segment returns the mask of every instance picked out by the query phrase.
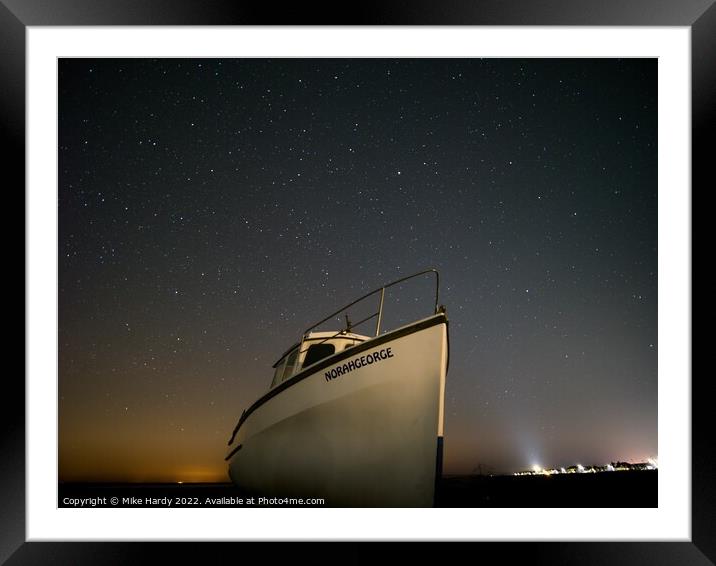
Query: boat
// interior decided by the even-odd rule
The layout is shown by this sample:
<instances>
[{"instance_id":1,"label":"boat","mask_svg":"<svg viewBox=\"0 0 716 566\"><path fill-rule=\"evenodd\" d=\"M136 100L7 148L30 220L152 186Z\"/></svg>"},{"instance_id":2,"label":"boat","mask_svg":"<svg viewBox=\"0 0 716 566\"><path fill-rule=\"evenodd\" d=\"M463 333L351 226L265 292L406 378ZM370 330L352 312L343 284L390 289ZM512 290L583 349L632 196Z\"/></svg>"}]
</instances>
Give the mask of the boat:
<instances>
[{"instance_id":1,"label":"boat","mask_svg":"<svg viewBox=\"0 0 716 566\"><path fill-rule=\"evenodd\" d=\"M435 489L442 472L444 396L449 353L447 313L444 306L439 306L439 273L430 269L391 282L362 296L306 329L298 342L286 350L273 366L274 371L269 390L243 411L229 439L226 459L230 480L247 493L290 501L316 499L331 507L429 507L434 505ZM434 310L392 330L381 329L387 289L420 276L435 277ZM377 310L356 324L350 323L349 310L357 305L378 298ZM346 321L341 329L318 331L317 327L342 318ZM355 328L375 319L375 330L369 335L354 332Z\"/></svg>"}]
</instances>

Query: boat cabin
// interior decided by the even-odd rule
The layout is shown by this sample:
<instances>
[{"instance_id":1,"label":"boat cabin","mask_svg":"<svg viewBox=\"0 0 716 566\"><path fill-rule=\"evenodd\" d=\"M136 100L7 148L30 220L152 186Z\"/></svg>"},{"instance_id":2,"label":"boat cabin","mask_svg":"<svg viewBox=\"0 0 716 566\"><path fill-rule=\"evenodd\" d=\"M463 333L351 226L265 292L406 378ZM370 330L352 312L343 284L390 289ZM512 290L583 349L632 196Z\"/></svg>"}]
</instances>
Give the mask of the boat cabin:
<instances>
[{"instance_id":1,"label":"boat cabin","mask_svg":"<svg viewBox=\"0 0 716 566\"><path fill-rule=\"evenodd\" d=\"M303 340L290 348L273 366L275 370L271 385L271 389L312 365L334 354L354 346L370 338L369 337L344 331L339 333L333 332L312 332L305 336Z\"/></svg>"}]
</instances>

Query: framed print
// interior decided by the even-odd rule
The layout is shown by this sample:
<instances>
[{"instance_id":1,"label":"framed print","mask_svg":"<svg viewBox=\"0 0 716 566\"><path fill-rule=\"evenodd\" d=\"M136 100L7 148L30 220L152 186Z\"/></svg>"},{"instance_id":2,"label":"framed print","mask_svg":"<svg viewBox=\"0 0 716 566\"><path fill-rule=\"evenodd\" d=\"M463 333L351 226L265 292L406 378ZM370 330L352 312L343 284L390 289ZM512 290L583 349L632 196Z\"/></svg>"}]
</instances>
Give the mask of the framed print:
<instances>
[{"instance_id":1,"label":"framed print","mask_svg":"<svg viewBox=\"0 0 716 566\"><path fill-rule=\"evenodd\" d=\"M125 561L145 553L143 541L197 541L188 553L222 556L220 541L358 541L359 554L375 552L377 541L466 541L521 559L708 563L714 553L708 527L714 500L708 484L711 441L700 380L691 377L691 183L704 184L707 125L713 116L713 5L602 6L599 12L573 3L521 14L518 6L457 4L438 13L426 6L380 5L345 22L308 11L290 19L256 8L150 3L142 10L117 3L48 11L38 4L3 3L3 120L9 141L8 164L26 186L26 379L7 390L28 404L13 403L4 418L7 562L43 561L45 552L76 564L111 555ZM281 545L281 552L314 554L315 548Z\"/></svg>"}]
</instances>

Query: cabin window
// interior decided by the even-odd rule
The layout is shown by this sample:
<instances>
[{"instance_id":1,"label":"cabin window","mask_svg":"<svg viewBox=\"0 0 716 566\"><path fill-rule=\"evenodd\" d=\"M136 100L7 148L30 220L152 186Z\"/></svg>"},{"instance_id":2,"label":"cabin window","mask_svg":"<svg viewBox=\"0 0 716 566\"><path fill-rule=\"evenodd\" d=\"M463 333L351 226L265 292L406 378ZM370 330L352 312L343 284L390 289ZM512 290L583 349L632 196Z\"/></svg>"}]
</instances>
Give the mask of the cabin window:
<instances>
[{"instance_id":1,"label":"cabin window","mask_svg":"<svg viewBox=\"0 0 716 566\"><path fill-rule=\"evenodd\" d=\"M286 366L287 357L284 357L276 366L274 375L272 380L271 387L272 388L282 382Z\"/></svg>"},{"instance_id":2,"label":"cabin window","mask_svg":"<svg viewBox=\"0 0 716 566\"><path fill-rule=\"evenodd\" d=\"M311 345L307 351L305 359L303 363L303 367L307 367L335 353L335 345L327 343L323 343L321 344L317 344Z\"/></svg>"},{"instance_id":3,"label":"cabin window","mask_svg":"<svg viewBox=\"0 0 716 566\"><path fill-rule=\"evenodd\" d=\"M299 348L296 347L286 356L279 361L275 367L275 370L271 385L272 388L293 375L299 352Z\"/></svg>"},{"instance_id":4,"label":"cabin window","mask_svg":"<svg viewBox=\"0 0 716 566\"><path fill-rule=\"evenodd\" d=\"M271 388L280 383L284 368L285 364L285 358L283 358L276 367L274 375L271 384Z\"/></svg>"},{"instance_id":5,"label":"cabin window","mask_svg":"<svg viewBox=\"0 0 716 566\"><path fill-rule=\"evenodd\" d=\"M299 348L297 347L288 355L282 377L280 381L284 381L292 376L294 372L299 351Z\"/></svg>"}]
</instances>

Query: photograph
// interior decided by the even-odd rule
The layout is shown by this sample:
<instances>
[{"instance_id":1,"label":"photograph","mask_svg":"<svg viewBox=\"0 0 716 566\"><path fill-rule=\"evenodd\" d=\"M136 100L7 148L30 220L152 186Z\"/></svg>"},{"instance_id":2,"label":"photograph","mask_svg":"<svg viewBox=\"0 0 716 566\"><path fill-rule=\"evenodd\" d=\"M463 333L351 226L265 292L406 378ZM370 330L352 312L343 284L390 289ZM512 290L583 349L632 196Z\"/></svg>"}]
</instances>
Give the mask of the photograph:
<instances>
[{"instance_id":1,"label":"photograph","mask_svg":"<svg viewBox=\"0 0 716 566\"><path fill-rule=\"evenodd\" d=\"M51 11L33 1L0 0L3 53L0 117L12 185L25 186L25 376L9 385L4 413L0 563L140 564L153 549L185 561L224 560L230 550L259 550L270 559L323 564L335 552L359 564L397 549L402 559L443 560L446 550L468 548L502 560L553 563L713 564L710 430L702 377L692 373L692 187L705 186L714 95L714 0L656 3L452 4L440 7L380 3L345 18L306 8L284 15L267 6L181 2L59 4Z\"/></svg>"},{"instance_id":2,"label":"photograph","mask_svg":"<svg viewBox=\"0 0 716 566\"><path fill-rule=\"evenodd\" d=\"M245 57L57 58L57 411L57 506L61 508L412 507L477 508L658 508L658 254L658 59L654 57L422 57Z\"/></svg>"}]
</instances>

